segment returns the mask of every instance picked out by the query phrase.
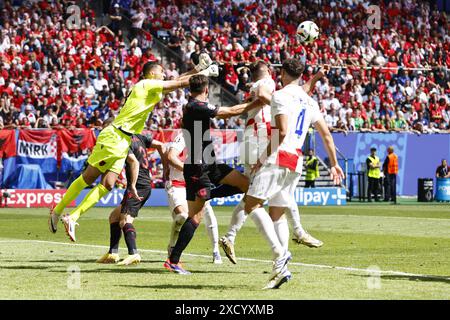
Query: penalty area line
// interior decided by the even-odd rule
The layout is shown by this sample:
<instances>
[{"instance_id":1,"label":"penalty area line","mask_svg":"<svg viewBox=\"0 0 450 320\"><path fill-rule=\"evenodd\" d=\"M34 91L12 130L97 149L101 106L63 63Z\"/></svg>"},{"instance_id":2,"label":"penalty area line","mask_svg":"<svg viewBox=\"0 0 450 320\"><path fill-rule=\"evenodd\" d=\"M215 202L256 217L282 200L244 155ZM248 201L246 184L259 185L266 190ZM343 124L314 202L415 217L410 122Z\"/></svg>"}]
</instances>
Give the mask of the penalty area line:
<instances>
[{"instance_id":1,"label":"penalty area line","mask_svg":"<svg viewBox=\"0 0 450 320\"><path fill-rule=\"evenodd\" d=\"M390 270L381 270L365 269L350 267L334 266L318 264L311 264L296 262L290 262L289 265L321 269L326 269L346 271L361 272L376 275L390 275L407 276L420 278L431 279L450 280L450 277L410 273ZM0 240L0 243L25 243L48 244L66 246L71 246L91 248L109 249L109 246L99 245L95 245L75 243L69 243L41 240L27 240L14 239L10 240ZM237 259L241 261L264 263L272 264L273 260L267 260L241 257ZM140 249L138 251L166 255L166 251L147 249ZM186 256L210 259L210 255L183 253Z\"/></svg>"}]
</instances>

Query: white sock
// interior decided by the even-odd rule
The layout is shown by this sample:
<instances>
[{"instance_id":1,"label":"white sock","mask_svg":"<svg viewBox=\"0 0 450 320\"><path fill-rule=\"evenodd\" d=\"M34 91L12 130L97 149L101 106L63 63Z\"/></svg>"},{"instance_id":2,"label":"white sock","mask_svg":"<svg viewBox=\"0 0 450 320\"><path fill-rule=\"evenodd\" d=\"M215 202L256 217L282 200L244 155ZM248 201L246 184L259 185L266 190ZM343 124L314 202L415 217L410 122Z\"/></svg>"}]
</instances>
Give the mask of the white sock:
<instances>
[{"instance_id":1,"label":"white sock","mask_svg":"<svg viewBox=\"0 0 450 320\"><path fill-rule=\"evenodd\" d=\"M213 210L210 204L206 203L204 209L204 217L206 230L211 242L213 250L213 253L218 252L219 252L219 248L218 243L219 239L218 228L218 224Z\"/></svg>"},{"instance_id":2,"label":"white sock","mask_svg":"<svg viewBox=\"0 0 450 320\"><path fill-rule=\"evenodd\" d=\"M224 236L234 244L237 233L241 229L247 218L247 214L246 214L244 209L245 205L245 201L241 200L234 210L231 219L227 234Z\"/></svg>"},{"instance_id":3,"label":"white sock","mask_svg":"<svg viewBox=\"0 0 450 320\"><path fill-rule=\"evenodd\" d=\"M274 224L269 215L264 208L260 208L253 210L250 214L251 219L253 220L259 230L267 241L272 251L274 261L275 260L283 255L284 251L282 245L281 245L275 230Z\"/></svg>"},{"instance_id":4,"label":"white sock","mask_svg":"<svg viewBox=\"0 0 450 320\"><path fill-rule=\"evenodd\" d=\"M181 228L188 217L188 214L183 212L183 213L178 214L172 213L173 222L172 223L170 235L169 245L170 247L174 247L177 241L179 233L181 229Z\"/></svg>"},{"instance_id":5,"label":"white sock","mask_svg":"<svg viewBox=\"0 0 450 320\"><path fill-rule=\"evenodd\" d=\"M289 228L287 219L283 216L279 220L274 222L274 227L279 240L285 252L286 251L288 250L289 238Z\"/></svg>"},{"instance_id":6,"label":"white sock","mask_svg":"<svg viewBox=\"0 0 450 320\"><path fill-rule=\"evenodd\" d=\"M294 199L292 199L290 206L291 207L286 208L287 210L285 211L287 216L292 224L293 229L294 233L298 235L298 237L300 237L307 232L302 228L302 226L299 213L298 206Z\"/></svg>"}]
</instances>

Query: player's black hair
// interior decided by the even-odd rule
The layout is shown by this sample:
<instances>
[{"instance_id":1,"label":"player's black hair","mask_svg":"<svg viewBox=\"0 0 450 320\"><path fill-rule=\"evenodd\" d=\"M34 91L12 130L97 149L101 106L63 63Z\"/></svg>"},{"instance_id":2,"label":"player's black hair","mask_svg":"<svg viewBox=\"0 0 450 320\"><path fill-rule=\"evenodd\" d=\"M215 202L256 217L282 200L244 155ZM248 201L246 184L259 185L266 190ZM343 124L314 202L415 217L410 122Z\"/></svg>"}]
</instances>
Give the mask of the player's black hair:
<instances>
[{"instance_id":1,"label":"player's black hair","mask_svg":"<svg viewBox=\"0 0 450 320\"><path fill-rule=\"evenodd\" d=\"M201 94L205 89L208 86L209 82L208 78L204 75L198 74L193 76L189 79L189 85L191 93L196 94Z\"/></svg>"},{"instance_id":2,"label":"player's black hair","mask_svg":"<svg viewBox=\"0 0 450 320\"><path fill-rule=\"evenodd\" d=\"M373 146L370 150L371 152L376 151L378 150L374 147Z\"/></svg>"},{"instance_id":3,"label":"player's black hair","mask_svg":"<svg viewBox=\"0 0 450 320\"><path fill-rule=\"evenodd\" d=\"M285 60L282 65L282 70L284 70L287 74L296 79L300 77L304 71L305 67L303 63L296 59L291 59L291 58Z\"/></svg>"},{"instance_id":4,"label":"player's black hair","mask_svg":"<svg viewBox=\"0 0 450 320\"><path fill-rule=\"evenodd\" d=\"M249 67L249 71L250 69L251 76L254 81L259 78L262 73L263 71L264 73L265 68L268 68L268 66L266 62L262 60L258 60L260 61L253 62Z\"/></svg>"},{"instance_id":5,"label":"player's black hair","mask_svg":"<svg viewBox=\"0 0 450 320\"><path fill-rule=\"evenodd\" d=\"M150 62L145 63L143 67L143 71L142 72L143 76L145 76L154 68L158 66L160 66L160 64L156 62L152 62L148 61Z\"/></svg>"}]
</instances>

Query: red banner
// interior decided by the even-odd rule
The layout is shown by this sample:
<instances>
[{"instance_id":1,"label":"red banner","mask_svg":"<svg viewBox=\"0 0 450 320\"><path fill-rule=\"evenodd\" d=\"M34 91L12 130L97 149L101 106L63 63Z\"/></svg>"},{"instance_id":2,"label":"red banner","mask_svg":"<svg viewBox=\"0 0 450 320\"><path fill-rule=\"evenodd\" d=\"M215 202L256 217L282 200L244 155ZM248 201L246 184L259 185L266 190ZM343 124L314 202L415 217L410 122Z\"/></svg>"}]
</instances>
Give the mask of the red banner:
<instances>
[{"instance_id":1,"label":"red banner","mask_svg":"<svg viewBox=\"0 0 450 320\"><path fill-rule=\"evenodd\" d=\"M50 207L57 204L61 201L62 197L66 191L65 189L51 190L22 190L9 189L5 190L0 191L9 193L9 197L6 200L6 207L19 208L42 207ZM69 205L71 206L75 206L75 200ZM3 198L3 203L5 200Z\"/></svg>"},{"instance_id":2,"label":"red banner","mask_svg":"<svg viewBox=\"0 0 450 320\"><path fill-rule=\"evenodd\" d=\"M152 135L153 139L160 141L164 143L172 142L178 134L180 131L179 129L176 129L172 130L161 130L151 131L147 130L142 133Z\"/></svg>"},{"instance_id":3,"label":"red banner","mask_svg":"<svg viewBox=\"0 0 450 320\"><path fill-rule=\"evenodd\" d=\"M0 130L0 158L7 158L11 157L16 156L16 147L15 130Z\"/></svg>"},{"instance_id":4,"label":"red banner","mask_svg":"<svg viewBox=\"0 0 450 320\"><path fill-rule=\"evenodd\" d=\"M96 140L95 134L94 134L93 130L87 129L76 129L70 130L66 129L62 129L57 131L60 138L60 152L65 153L63 152L72 153L77 153L82 152L86 150L90 150L94 147Z\"/></svg>"}]
</instances>

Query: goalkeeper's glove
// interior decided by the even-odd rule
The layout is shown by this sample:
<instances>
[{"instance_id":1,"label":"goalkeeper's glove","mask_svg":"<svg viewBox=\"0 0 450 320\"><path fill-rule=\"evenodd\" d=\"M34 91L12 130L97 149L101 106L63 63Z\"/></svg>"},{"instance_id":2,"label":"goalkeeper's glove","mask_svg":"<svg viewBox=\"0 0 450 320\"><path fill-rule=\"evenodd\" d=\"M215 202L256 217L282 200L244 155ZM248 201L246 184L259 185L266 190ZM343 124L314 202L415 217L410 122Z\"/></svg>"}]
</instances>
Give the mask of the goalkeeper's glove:
<instances>
[{"instance_id":1,"label":"goalkeeper's glove","mask_svg":"<svg viewBox=\"0 0 450 320\"><path fill-rule=\"evenodd\" d=\"M199 61L198 65L195 66L195 70L198 72L202 71L206 69L212 64L212 60L208 54L206 53L202 53L199 57Z\"/></svg>"},{"instance_id":2,"label":"goalkeeper's glove","mask_svg":"<svg viewBox=\"0 0 450 320\"><path fill-rule=\"evenodd\" d=\"M204 75L208 77L218 77L219 75L219 66L216 64L211 64L208 68L198 73Z\"/></svg>"}]
</instances>

